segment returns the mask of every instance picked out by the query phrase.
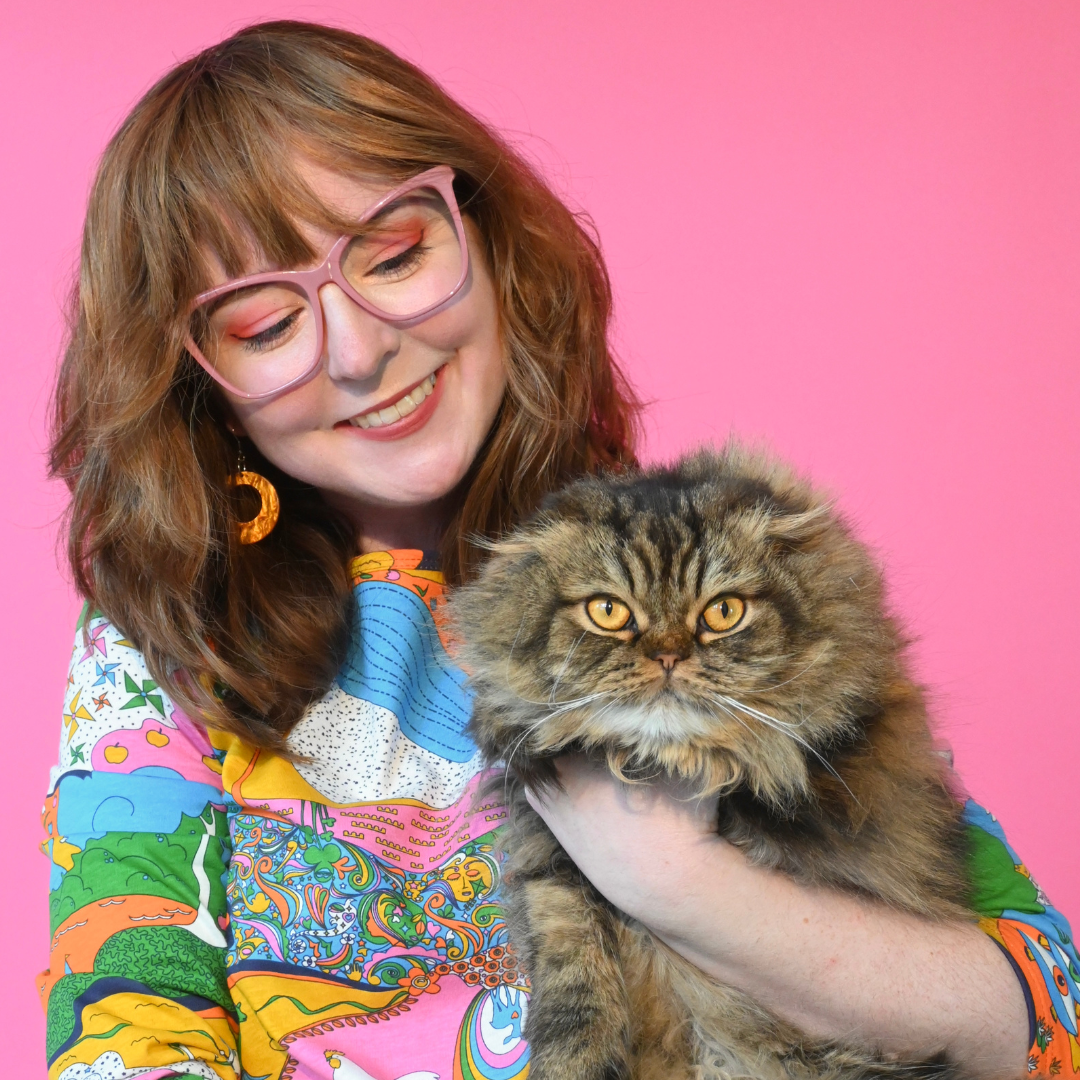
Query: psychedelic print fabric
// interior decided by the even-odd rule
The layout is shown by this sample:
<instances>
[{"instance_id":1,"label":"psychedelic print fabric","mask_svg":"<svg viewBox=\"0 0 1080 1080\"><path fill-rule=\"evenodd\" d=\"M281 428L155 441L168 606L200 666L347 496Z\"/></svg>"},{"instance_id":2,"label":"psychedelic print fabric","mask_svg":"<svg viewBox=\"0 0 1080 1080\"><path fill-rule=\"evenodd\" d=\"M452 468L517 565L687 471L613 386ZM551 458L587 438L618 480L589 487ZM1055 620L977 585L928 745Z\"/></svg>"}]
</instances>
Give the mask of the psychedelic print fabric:
<instances>
[{"instance_id":1,"label":"psychedelic print fabric","mask_svg":"<svg viewBox=\"0 0 1080 1080\"><path fill-rule=\"evenodd\" d=\"M504 809L481 795L480 759L464 731L470 710L462 672L448 659L442 580L417 551L397 551L354 559L355 643L330 693L310 708L290 736L295 765L189 721L156 685L136 648L102 617L84 614L77 633L65 697L59 763L52 774L44 812L45 850L52 862L50 969L38 979L48 1015L49 1080L159 1080L176 1075L231 1080L525 1080L529 1050L522 1036L529 996L497 903L499 865L493 848ZM968 803L981 926L1006 950L1026 988L1033 1032L1030 1071L1035 1076L1079 1075L1077 960L1067 924L1040 893L989 814Z\"/></svg>"},{"instance_id":2,"label":"psychedelic print fabric","mask_svg":"<svg viewBox=\"0 0 1080 1080\"><path fill-rule=\"evenodd\" d=\"M997 818L970 800L964 808L972 850L973 907L981 915L980 926L1001 946L1017 971L1027 999L1032 1042L1027 1067L1030 1076L1080 1077L1080 1042L1077 1035L1080 1018L1080 961L1067 919L1054 908L1007 841Z\"/></svg>"},{"instance_id":3,"label":"psychedelic print fabric","mask_svg":"<svg viewBox=\"0 0 1080 1080\"><path fill-rule=\"evenodd\" d=\"M151 678L138 652L101 616L80 622L65 699L60 765L54 770L45 809L46 850L53 862L51 963L39 984L47 1009L50 1080L147 1080L184 1075L226 1080L288 1078L351 1080L524 1080L529 1052L521 1034L527 1007L527 981L520 971L495 899L499 878L493 835L506 812L480 795L480 758L463 731L470 711L462 674L449 660L442 635L444 590L440 574L423 566L421 551L364 556L353 563L357 626L353 649L330 693L308 711L291 735L290 746L306 759L296 766L221 734L208 735L176 709Z\"/></svg>"},{"instance_id":4,"label":"psychedelic print fabric","mask_svg":"<svg viewBox=\"0 0 1080 1080\"><path fill-rule=\"evenodd\" d=\"M187 1075L209 1079L239 1075L233 1005L225 980L226 919L224 878L229 850L227 819L217 760L203 730L176 711L151 678L139 653L105 619L83 616L76 638L65 700L59 764L53 771L43 816L47 840L42 846L52 861L50 969L39 978L39 989L48 1006L47 1051L51 1076L70 1080Z\"/></svg>"},{"instance_id":5,"label":"psychedelic print fabric","mask_svg":"<svg viewBox=\"0 0 1080 1080\"><path fill-rule=\"evenodd\" d=\"M528 997L494 896L499 874L493 835L506 812L493 801L480 798L480 756L464 732L470 708L462 673L448 658L442 635L444 591L439 573L421 568L419 551L367 556L355 562L358 648L349 656L331 691L308 711L290 736L289 746L310 760L294 766L226 738L217 740L224 760L223 784L230 798L233 852L228 891L232 938L227 961L229 986L238 1010L244 1069L255 1076L393 1080L513 1080L527 1073L527 1048L521 1035Z\"/></svg>"}]
</instances>

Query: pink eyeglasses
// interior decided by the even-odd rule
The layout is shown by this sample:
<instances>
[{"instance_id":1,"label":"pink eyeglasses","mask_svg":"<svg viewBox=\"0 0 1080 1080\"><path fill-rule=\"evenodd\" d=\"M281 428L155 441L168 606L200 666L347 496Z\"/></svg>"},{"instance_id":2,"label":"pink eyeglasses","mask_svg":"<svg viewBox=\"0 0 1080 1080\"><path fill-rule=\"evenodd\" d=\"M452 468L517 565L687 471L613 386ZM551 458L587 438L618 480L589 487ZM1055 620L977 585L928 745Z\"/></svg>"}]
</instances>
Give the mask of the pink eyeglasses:
<instances>
[{"instance_id":1,"label":"pink eyeglasses","mask_svg":"<svg viewBox=\"0 0 1080 1080\"><path fill-rule=\"evenodd\" d=\"M238 397L255 401L278 394L306 381L321 364L326 329L318 290L334 282L358 307L391 324L412 323L437 313L460 291L468 276L468 250L460 213L453 189L453 169L441 165L422 173L384 196L361 217L355 232L337 239L323 264L311 270L262 273L237 279L197 295L192 305L186 346L193 357L220 385Z\"/></svg>"}]
</instances>

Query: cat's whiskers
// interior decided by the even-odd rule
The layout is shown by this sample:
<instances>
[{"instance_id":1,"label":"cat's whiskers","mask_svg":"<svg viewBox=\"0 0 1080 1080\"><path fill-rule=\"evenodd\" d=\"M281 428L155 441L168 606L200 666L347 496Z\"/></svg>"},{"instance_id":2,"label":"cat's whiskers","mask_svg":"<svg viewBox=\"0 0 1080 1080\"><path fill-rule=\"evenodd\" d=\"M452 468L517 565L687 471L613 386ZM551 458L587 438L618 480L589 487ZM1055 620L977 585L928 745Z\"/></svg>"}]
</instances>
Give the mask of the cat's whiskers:
<instances>
[{"instance_id":1,"label":"cat's whiskers","mask_svg":"<svg viewBox=\"0 0 1080 1080\"><path fill-rule=\"evenodd\" d=\"M560 702L550 701L546 702L534 701L519 697L520 700L529 704L543 707L552 705L557 706L551 709L541 717L540 723L562 714L585 706L598 699L613 696L613 691L597 691L580 697Z\"/></svg>"},{"instance_id":2,"label":"cat's whiskers","mask_svg":"<svg viewBox=\"0 0 1080 1080\"><path fill-rule=\"evenodd\" d=\"M588 632L584 630L581 635L575 640L568 651L560 668L555 677L549 696L549 700L554 703L556 693L561 679L565 673L574 654Z\"/></svg>"},{"instance_id":3,"label":"cat's whiskers","mask_svg":"<svg viewBox=\"0 0 1080 1080\"><path fill-rule=\"evenodd\" d=\"M803 669L780 683L754 690L741 691L746 694L757 694L768 693L792 683L804 675L823 658L828 649L828 645L824 642L818 653ZM773 658L777 660L787 660L789 656L781 656Z\"/></svg>"},{"instance_id":4,"label":"cat's whiskers","mask_svg":"<svg viewBox=\"0 0 1080 1080\"><path fill-rule=\"evenodd\" d=\"M557 703L557 708L546 708L551 702L534 701L521 695L517 695L519 701L547 709L530 723L526 725L524 737L529 735L551 720L567 712L582 708L599 699L607 697L612 699L615 694L611 691L597 691L587 695ZM614 700L609 704L615 704Z\"/></svg>"},{"instance_id":5,"label":"cat's whiskers","mask_svg":"<svg viewBox=\"0 0 1080 1080\"><path fill-rule=\"evenodd\" d=\"M526 726L520 737L516 739L505 762L504 783L504 805L508 797L507 787L513 756L521 747L527 738L532 734L548 720L549 716L543 716Z\"/></svg>"},{"instance_id":6,"label":"cat's whiskers","mask_svg":"<svg viewBox=\"0 0 1080 1080\"><path fill-rule=\"evenodd\" d=\"M763 712L752 708L727 695L722 695L723 700L735 708L758 720L774 730L786 735L816 757L829 773L843 786L857 806L862 807L857 798L840 775L826 758L805 739L790 729L795 726Z\"/></svg>"},{"instance_id":7,"label":"cat's whiskers","mask_svg":"<svg viewBox=\"0 0 1080 1080\"><path fill-rule=\"evenodd\" d=\"M592 714L591 718L594 722L603 719L607 713L616 707L625 703L612 693L609 693L610 700Z\"/></svg>"},{"instance_id":8,"label":"cat's whiskers","mask_svg":"<svg viewBox=\"0 0 1080 1080\"><path fill-rule=\"evenodd\" d=\"M578 699L562 703L559 708L550 711L540 716L530 724L526 725L523 731L513 744L504 764L504 790L503 801L506 802L508 797L508 781L513 757L531 735L554 717L572 708L576 708L604 696L612 697L611 692L597 692ZM601 709L599 715L606 709L618 703L613 699ZM538 702L528 702L532 704L543 704ZM528 700L519 696L520 701Z\"/></svg>"},{"instance_id":9,"label":"cat's whiskers","mask_svg":"<svg viewBox=\"0 0 1080 1080\"><path fill-rule=\"evenodd\" d=\"M513 757L524 741L532 731L530 726L513 745L509 754L504 764L504 780L503 803L505 806L508 802L508 785Z\"/></svg>"},{"instance_id":10,"label":"cat's whiskers","mask_svg":"<svg viewBox=\"0 0 1080 1080\"><path fill-rule=\"evenodd\" d=\"M757 732L733 710L725 704L723 699L712 695L711 699L716 706L723 712L742 726L743 728L756 737L760 738L759 733Z\"/></svg>"},{"instance_id":11,"label":"cat's whiskers","mask_svg":"<svg viewBox=\"0 0 1080 1080\"><path fill-rule=\"evenodd\" d=\"M524 615L505 662L505 685L519 702L529 705L544 707L555 705L559 707L547 714L544 719L570 709L579 707L601 697L610 695L610 691L599 691L561 702L556 701L554 696L557 691L559 681L564 673L574 650L586 634L583 634L575 643L563 664L554 682L547 701L538 701L525 696L514 688L510 672L510 665L515 647L524 625Z\"/></svg>"},{"instance_id":12,"label":"cat's whiskers","mask_svg":"<svg viewBox=\"0 0 1080 1080\"><path fill-rule=\"evenodd\" d=\"M511 687L510 667L518 641L523 631L527 615L524 611L517 631L509 649L504 666L505 670L505 681L507 686Z\"/></svg>"},{"instance_id":13,"label":"cat's whiskers","mask_svg":"<svg viewBox=\"0 0 1080 1080\"><path fill-rule=\"evenodd\" d=\"M803 726L805 717L796 722L784 720L766 713L747 705L732 697L722 694L724 700L733 706L740 709L749 715L761 720L774 727L790 728Z\"/></svg>"}]
</instances>

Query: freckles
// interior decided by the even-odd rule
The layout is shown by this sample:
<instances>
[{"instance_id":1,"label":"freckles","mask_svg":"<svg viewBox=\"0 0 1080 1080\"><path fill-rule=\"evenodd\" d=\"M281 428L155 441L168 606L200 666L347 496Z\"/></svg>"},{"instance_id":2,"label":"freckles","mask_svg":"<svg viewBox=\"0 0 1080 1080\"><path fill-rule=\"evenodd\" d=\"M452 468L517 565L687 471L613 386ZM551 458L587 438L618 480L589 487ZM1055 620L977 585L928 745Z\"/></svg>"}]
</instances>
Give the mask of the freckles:
<instances>
[{"instance_id":1,"label":"freckles","mask_svg":"<svg viewBox=\"0 0 1080 1080\"><path fill-rule=\"evenodd\" d=\"M456 352L469 344L476 336L473 324L478 320L466 310L452 308L403 332L411 337L424 348L444 353Z\"/></svg>"},{"instance_id":2,"label":"freckles","mask_svg":"<svg viewBox=\"0 0 1080 1080\"><path fill-rule=\"evenodd\" d=\"M233 409L244 428L257 441L260 434L272 437L286 437L320 426L320 420L327 412L323 382L327 379L321 371L309 382L267 402L261 403L247 403L230 400Z\"/></svg>"},{"instance_id":3,"label":"freckles","mask_svg":"<svg viewBox=\"0 0 1080 1080\"><path fill-rule=\"evenodd\" d=\"M468 384L473 394L481 392L485 398L496 397L501 398L507 379L507 373L503 345L494 325L496 320L493 312L491 319L491 327L482 324L475 328L475 332L455 343L457 364L463 382Z\"/></svg>"},{"instance_id":4,"label":"freckles","mask_svg":"<svg viewBox=\"0 0 1080 1080\"><path fill-rule=\"evenodd\" d=\"M481 353L485 355L494 350L501 359L502 349L499 332L499 313L493 286L485 279L479 281L475 273L472 282L451 306L433 317L410 328L406 332L426 347L445 352L457 352L463 355Z\"/></svg>"},{"instance_id":5,"label":"freckles","mask_svg":"<svg viewBox=\"0 0 1080 1080\"><path fill-rule=\"evenodd\" d=\"M433 326L420 325L416 331L428 331L423 340L431 347L456 354L460 366L469 376L498 381L500 393L506 378L506 363L505 350L499 330L499 315L493 292L490 296L473 294L463 303L432 320Z\"/></svg>"}]
</instances>

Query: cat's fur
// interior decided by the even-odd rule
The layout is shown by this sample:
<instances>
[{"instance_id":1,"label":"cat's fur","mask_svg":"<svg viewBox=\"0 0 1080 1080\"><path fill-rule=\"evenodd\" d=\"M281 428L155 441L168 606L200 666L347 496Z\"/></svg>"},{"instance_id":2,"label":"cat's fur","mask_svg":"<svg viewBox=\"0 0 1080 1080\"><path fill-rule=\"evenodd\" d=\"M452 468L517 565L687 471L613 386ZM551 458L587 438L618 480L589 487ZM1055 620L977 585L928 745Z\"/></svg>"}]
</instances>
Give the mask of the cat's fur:
<instances>
[{"instance_id":1,"label":"cat's fur","mask_svg":"<svg viewBox=\"0 0 1080 1080\"><path fill-rule=\"evenodd\" d=\"M490 762L509 762L504 902L512 934L533 982L526 1034L532 1045L531 1080L694 1080L961 1076L946 1060L894 1063L854 1047L814 1042L737 991L706 977L597 894L524 798L524 786L551 783L555 756L576 749L602 757L626 778L667 774L720 797L718 830L756 863L777 868L798 880L858 892L930 918L966 916L965 843L958 804L947 787L947 763L932 745L923 697L904 667L904 636L884 610L881 576L871 557L821 495L782 464L731 445L721 453L701 452L673 466L620 477L584 479L548 499L536 517L497 544L478 581L461 589L451 605L475 696L472 734ZM745 626L703 643L698 615L721 593L748 598ZM596 631L583 605L591 598L611 595L625 601L636 621L622 636ZM658 656L679 657L668 674Z\"/></svg>"}]
</instances>

